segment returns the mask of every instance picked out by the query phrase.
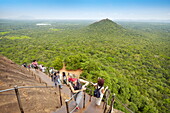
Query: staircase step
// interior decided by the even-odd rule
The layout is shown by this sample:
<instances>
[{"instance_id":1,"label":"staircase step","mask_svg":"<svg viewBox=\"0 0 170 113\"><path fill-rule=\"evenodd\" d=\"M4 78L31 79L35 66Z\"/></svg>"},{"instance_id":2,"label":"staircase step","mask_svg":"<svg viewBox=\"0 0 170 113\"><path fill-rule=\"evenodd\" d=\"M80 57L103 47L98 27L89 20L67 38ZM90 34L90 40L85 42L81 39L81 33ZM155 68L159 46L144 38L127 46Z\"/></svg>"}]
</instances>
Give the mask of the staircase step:
<instances>
[{"instance_id":1,"label":"staircase step","mask_svg":"<svg viewBox=\"0 0 170 113\"><path fill-rule=\"evenodd\" d=\"M53 112L50 113L67 113L66 106L66 105L65 103L62 107ZM69 104L69 109L73 109L76 105L75 101L70 101Z\"/></svg>"},{"instance_id":2,"label":"staircase step","mask_svg":"<svg viewBox=\"0 0 170 113\"><path fill-rule=\"evenodd\" d=\"M103 113L103 103L102 101L100 106L96 106L95 101L95 97L91 97L91 102L89 102L90 96L90 94L89 96L86 92L85 94L86 98L85 99L85 108L83 108L83 104L84 94L82 100L79 107L81 108L78 110L76 110L72 113ZM38 75L41 79L43 81L47 83L49 87L50 86L54 86L54 82L52 82L48 75L47 75L44 73L38 70L33 69L29 69L34 72L34 74ZM64 95L68 97L68 100L71 96L71 92L69 88L69 87L66 86L68 85L63 84L63 86L61 90L62 95ZM67 113L66 106L65 102L62 103L65 104L60 107L62 108L60 108L55 111L51 112L52 113ZM71 111L76 105L75 101L74 100L73 98L69 103L69 111Z\"/></svg>"},{"instance_id":3,"label":"staircase step","mask_svg":"<svg viewBox=\"0 0 170 113\"><path fill-rule=\"evenodd\" d=\"M85 104L85 108L83 108L83 104L84 94L82 100L79 107L81 108L78 110L76 110L72 113L83 113L86 108L89 104L90 102L89 103L90 96L86 93L85 92L86 97L85 102L86 106ZM58 109L54 112L51 113L67 113L66 109L66 105L65 104L60 108ZM69 103L69 111L71 111L76 105L76 104L73 98Z\"/></svg>"},{"instance_id":4,"label":"staircase step","mask_svg":"<svg viewBox=\"0 0 170 113\"><path fill-rule=\"evenodd\" d=\"M103 109L102 106L103 108L103 103L102 101L100 106L96 106L95 97L92 97L92 101L90 103L87 107L82 113L103 113Z\"/></svg>"},{"instance_id":5,"label":"staircase step","mask_svg":"<svg viewBox=\"0 0 170 113\"><path fill-rule=\"evenodd\" d=\"M48 75L47 75L44 73L38 70L33 69L29 69L33 72L34 72L34 74L38 75L41 79L43 81L46 83L47 83L48 86L54 86L54 82L52 82Z\"/></svg>"}]
</instances>

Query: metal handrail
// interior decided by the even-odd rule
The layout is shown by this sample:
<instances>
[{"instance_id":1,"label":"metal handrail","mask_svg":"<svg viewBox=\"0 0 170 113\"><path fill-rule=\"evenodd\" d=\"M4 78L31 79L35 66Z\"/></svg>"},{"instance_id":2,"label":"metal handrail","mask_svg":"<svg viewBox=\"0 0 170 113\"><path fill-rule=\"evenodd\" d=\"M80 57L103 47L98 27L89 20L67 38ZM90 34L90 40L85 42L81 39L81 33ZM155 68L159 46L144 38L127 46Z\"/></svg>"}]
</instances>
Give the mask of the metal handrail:
<instances>
[{"instance_id":1,"label":"metal handrail","mask_svg":"<svg viewBox=\"0 0 170 113\"><path fill-rule=\"evenodd\" d=\"M112 95L111 103L110 107L107 113L111 113L113 108L112 107L114 104L115 98L115 94Z\"/></svg>"},{"instance_id":2,"label":"metal handrail","mask_svg":"<svg viewBox=\"0 0 170 113\"><path fill-rule=\"evenodd\" d=\"M69 112L72 113L73 113L77 106L78 108L78 105L77 105L72 109L73 110Z\"/></svg>"},{"instance_id":3,"label":"metal handrail","mask_svg":"<svg viewBox=\"0 0 170 113\"><path fill-rule=\"evenodd\" d=\"M18 91L15 90L27 88L54 88L57 86L16 86L13 88L2 90L0 90L0 93L9 91L13 90L17 91L16 92L16 96L20 95L18 94L20 93L17 94ZM113 97L117 99L115 100L119 100L117 101L124 106L130 113L135 113L133 111L128 108L115 96ZM67 106L68 104L68 102L72 100L72 98L77 94L74 94L74 96L73 94L69 100L65 100ZM108 95L106 102L103 104L106 104L105 107L107 107L107 102L109 96ZM70 113L74 111L77 106L77 104L75 107ZM90 100L88 101L91 101L92 92L90 95ZM20 107L21 113L23 113L23 109L21 108ZM89 88L85 88L91 91L91 92L93 91ZM104 113L105 113L105 112L107 108L104 108ZM62 101L60 96L61 105L62 105ZM22 102L18 102L19 104ZM60 91L58 92L62 93ZM20 101L20 100L21 99L17 100ZM60 90L60 88L58 89ZM19 98L18 96L17 98ZM111 105L110 107L112 107ZM67 112L69 113L69 111ZM61 97L61 94L60 95Z\"/></svg>"},{"instance_id":4,"label":"metal handrail","mask_svg":"<svg viewBox=\"0 0 170 113\"><path fill-rule=\"evenodd\" d=\"M12 88L10 89L0 90L0 93L3 92L14 90L16 89Z\"/></svg>"},{"instance_id":5,"label":"metal handrail","mask_svg":"<svg viewBox=\"0 0 170 113\"><path fill-rule=\"evenodd\" d=\"M72 113L76 108L77 107L79 106L77 105L69 112L68 103L68 102L72 100L73 98L77 93L73 94L70 98L70 99L65 100L67 112L68 113ZM84 103L83 101L83 106L85 109L85 97L86 99L85 95L85 91L84 94L84 101L83 99ZM85 88L91 91L91 92L93 91L89 88ZM90 97L89 101L91 102L91 96L93 95L90 95Z\"/></svg>"},{"instance_id":6,"label":"metal handrail","mask_svg":"<svg viewBox=\"0 0 170 113\"><path fill-rule=\"evenodd\" d=\"M20 86L17 88L55 88L57 86Z\"/></svg>"},{"instance_id":7,"label":"metal handrail","mask_svg":"<svg viewBox=\"0 0 170 113\"><path fill-rule=\"evenodd\" d=\"M14 86L15 91L18 103L21 113L25 113L24 112L21 102L19 91L17 86L18 85Z\"/></svg>"},{"instance_id":8,"label":"metal handrail","mask_svg":"<svg viewBox=\"0 0 170 113\"><path fill-rule=\"evenodd\" d=\"M7 89L3 90L0 90L0 93L10 91L15 90L15 92L18 103L21 113L25 113L24 112L21 102L19 91L18 89L32 88L56 88L56 86L16 86L18 85L14 86L14 88ZM61 92L59 87L60 98L60 102L62 106Z\"/></svg>"},{"instance_id":9,"label":"metal handrail","mask_svg":"<svg viewBox=\"0 0 170 113\"><path fill-rule=\"evenodd\" d=\"M72 99L76 94L77 93L73 94L70 98L71 99L66 99L65 101L69 102L69 101L73 100Z\"/></svg>"},{"instance_id":10,"label":"metal handrail","mask_svg":"<svg viewBox=\"0 0 170 113\"><path fill-rule=\"evenodd\" d=\"M116 100L118 100L118 102L124 106L130 113L134 113L134 112L125 106L115 95Z\"/></svg>"},{"instance_id":11,"label":"metal handrail","mask_svg":"<svg viewBox=\"0 0 170 113\"><path fill-rule=\"evenodd\" d=\"M57 86L18 86L18 89L31 88L53 88ZM9 88L11 89L0 90L0 93L8 91L15 90L15 88Z\"/></svg>"},{"instance_id":12,"label":"metal handrail","mask_svg":"<svg viewBox=\"0 0 170 113\"><path fill-rule=\"evenodd\" d=\"M104 99L103 109L104 109L103 113L105 113L107 109L108 101L109 96L110 98L110 91L111 90L107 89L104 94L105 98Z\"/></svg>"},{"instance_id":13,"label":"metal handrail","mask_svg":"<svg viewBox=\"0 0 170 113\"><path fill-rule=\"evenodd\" d=\"M113 104L115 100L114 100L115 97L118 100L119 103L121 103L130 113L134 113L133 111L126 107L124 104L116 97L115 94L113 94L112 99L113 99L113 102L111 104ZM107 109L107 104L109 103L107 102L109 97L110 97L111 93L109 92L110 93L109 96L106 98L106 102L104 103L103 108L105 104L104 113L106 112L106 109ZM81 76L81 78L86 79L87 79ZM93 83L89 81L89 83L91 83L93 85ZM108 90L107 90L108 91ZM106 93L106 92L105 92ZM111 107L111 106L110 106ZM110 108L111 109L111 108Z\"/></svg>"},{"instance_id":14,"label":"metal handrail","mask_svg":"<svg viewBox=\"0 0 170 113\"><path fill-rule=\"evenodd\" d=\"M89 95L90 95L89 103L90 101L91 103L91 99L93 91L89 88L85 88L91 92Z\"/></svg>"},{"instance_id":15,"label":"metal handrail","mask_svg":"<svg viewBox=\"0 0 170 113\"><path fill-rule=\"evenodd\" d=\"M70 101L74 98L72 97L75 97L77 93L76 93L72 95L70 99L66 99L65 101L66 105L67 113L71 113L75 110L78 105L75 106L71 111L72 112L69 112L68 103Z\"/></svg>"}]
</instances>

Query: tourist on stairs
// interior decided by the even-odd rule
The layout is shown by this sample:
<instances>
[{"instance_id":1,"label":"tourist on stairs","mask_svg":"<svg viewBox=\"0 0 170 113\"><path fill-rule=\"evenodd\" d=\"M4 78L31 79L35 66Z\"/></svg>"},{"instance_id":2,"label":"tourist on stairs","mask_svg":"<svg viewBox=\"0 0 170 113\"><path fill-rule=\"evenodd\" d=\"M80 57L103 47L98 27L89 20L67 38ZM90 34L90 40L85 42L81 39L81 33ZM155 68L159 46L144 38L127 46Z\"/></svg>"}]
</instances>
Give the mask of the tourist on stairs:
<instances>
[{"instance_id":1,"label":"tourist on stairs","mask_svg":"<svg viewBox=\"0 0 170 113\"><path fill-rule=\"evenodd\" d=\"M27 68L27 63L25 62L21 65L26 68Z\"/></svg>"},{"instance_id":2,"label":"tourist on stairs","mask_svg":"<svg viewBox=\"0 0 170 113\"><path fill-rule=\"evenodd\" d=\"M38 69L38 64L36 60L33 60L32 65L32 66L34 69Z\"/></svg>"},{"instance_id":3,"label":"tourist on stairs","mask_svg":"<svg viewBox=\"0 0 170 113\"><path fill-rule=\"evenodd\" d=\"M85 88L89 83L89 82L82 79L71 78L70 81L72 82L68 84L73 94L74 96L75 94L74 98L76 102L76 107L77 105L76 109L79 109L79 105L82 99L83 95L83 91L87 89ZM82 84L81 83L85 83L82 87Z\"/></svg>"},{"instance_id":4,"label":"tourist on stairs","mask_svg":"<svg viewBox=\"0 0 170 113\"><path fill-rule=\"evenodd\" d=\"M104 90L104 79L100 78L98 78L98 82L94 84L92 83L96 88L95 92L94 90L94 95L96 98L96 105L99 106L100 106L103 96L106 90L107 88L108 90L108 85Z\"/></svg>"},{"instance_id":5,"label":"tourist on stairs","mask_svg":"<svg viewBox=\"0 0 170 113\"><path fill-rule=\"evenodd\" d=\"M67 77L65 72L62 72L63 84L67 84Z\"/></svg>"},{"instance_id":6,"label":"tourist on stairs","mask_svg":"<svg viewBox=\"0 0 170 113\"><path fill-rule=\"evenodd\" d=\"M56 87L58 84L61 89L62 87L62 86L59 75L60 72L58 71L54 73L54 81Z\"/></svg>"},{"instance_id":7,"label":"tourist on stairs","mask_svg":"<svg viewBox=\"0 0 170 113\"><path fill-rule=\"evenodd\" d=\"M54 80L54 75L55 71L54 73L54 68L52 67L51 66L49 71L51 79L53 82Z\"/></svg>"}]
</instances>

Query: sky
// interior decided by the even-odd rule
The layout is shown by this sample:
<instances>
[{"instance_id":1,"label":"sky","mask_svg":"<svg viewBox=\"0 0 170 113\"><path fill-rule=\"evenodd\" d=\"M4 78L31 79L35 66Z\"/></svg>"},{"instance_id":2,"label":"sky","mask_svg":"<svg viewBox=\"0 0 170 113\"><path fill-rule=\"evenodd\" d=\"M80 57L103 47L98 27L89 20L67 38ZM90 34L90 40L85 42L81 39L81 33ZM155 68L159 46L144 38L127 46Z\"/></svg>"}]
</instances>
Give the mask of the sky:
<instances>
[{"instance_id":1,"label":"sky","mask_svg":"<svg viewBox=\"0 0 170 113\"><path fill-rule=\"evenodd\" d=\"M107 18L114 20L170 20L170 0L0 0L0 18L3 19L84 19L82 20L90 19L97 20Z\"/></svg>"}]
</instances>

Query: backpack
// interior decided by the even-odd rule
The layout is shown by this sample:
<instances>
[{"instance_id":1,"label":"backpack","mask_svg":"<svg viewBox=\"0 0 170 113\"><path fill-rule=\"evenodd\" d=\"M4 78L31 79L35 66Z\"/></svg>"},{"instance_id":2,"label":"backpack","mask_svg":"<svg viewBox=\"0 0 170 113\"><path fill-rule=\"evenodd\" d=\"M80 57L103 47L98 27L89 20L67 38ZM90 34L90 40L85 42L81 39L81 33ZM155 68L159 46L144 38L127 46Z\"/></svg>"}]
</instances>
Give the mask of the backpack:
<instances>
[{"instance_id":1,"label":"backpack","mask_svg":"<svg viewBox=\"0 0 170 113\"><path fill-rule=\"evenodd\" d=\"M103 87L101 87L98 89L99 88L95 89L94 93L94 97L99 98L100 98L100 89Z\"/></svg>"}]
</instances>

